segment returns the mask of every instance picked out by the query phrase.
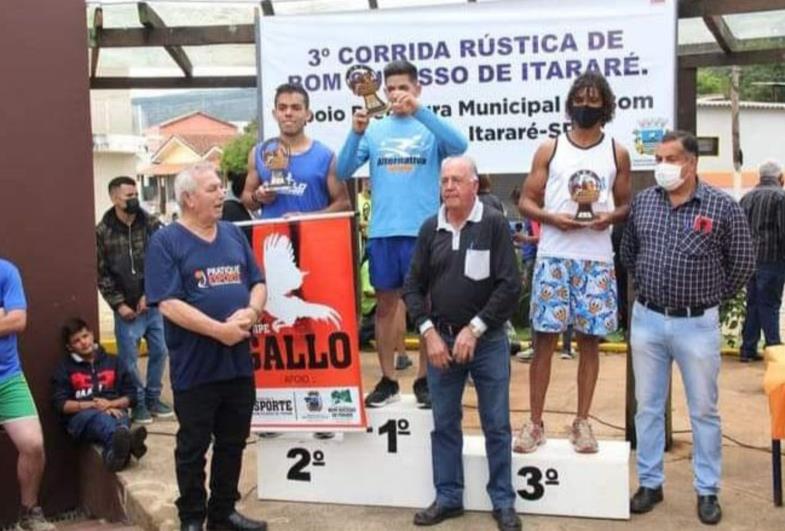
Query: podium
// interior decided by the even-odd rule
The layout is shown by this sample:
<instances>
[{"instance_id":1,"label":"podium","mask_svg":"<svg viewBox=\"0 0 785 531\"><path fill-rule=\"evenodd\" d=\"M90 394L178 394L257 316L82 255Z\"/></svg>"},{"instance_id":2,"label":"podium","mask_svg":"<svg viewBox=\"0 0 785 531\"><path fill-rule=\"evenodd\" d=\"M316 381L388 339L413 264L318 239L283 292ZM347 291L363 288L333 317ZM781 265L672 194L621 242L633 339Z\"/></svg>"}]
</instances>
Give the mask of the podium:
<instances>
[{"instance_id":1,"label":"podium","mask_svg":"<svg viewBox=\"0 0 785 531\"><path fill-rule=\"evenodd\" d=\"M257 445L258 498L272 500L422 508L427 507L435 498L432 476L430 433L433 426L431 411L418 409L413 395L403 395L401 401L378 409L367 409L369 425L365 432L336 433L333 439L316 439L312 433L286 433L274 438L261 438ZM576 454L566 439L550 439L537 452L530 454L513 454L512 464L513 486L517 494L515 509L520 513L619 519L629 519L629 443L622 441L600 441L598 454ZM467 510L490 511L492 507L485 489L488 477L484 438L476 435L464 435L463 461L465 486L464 506Z\"/></svg>"}]
</instances>

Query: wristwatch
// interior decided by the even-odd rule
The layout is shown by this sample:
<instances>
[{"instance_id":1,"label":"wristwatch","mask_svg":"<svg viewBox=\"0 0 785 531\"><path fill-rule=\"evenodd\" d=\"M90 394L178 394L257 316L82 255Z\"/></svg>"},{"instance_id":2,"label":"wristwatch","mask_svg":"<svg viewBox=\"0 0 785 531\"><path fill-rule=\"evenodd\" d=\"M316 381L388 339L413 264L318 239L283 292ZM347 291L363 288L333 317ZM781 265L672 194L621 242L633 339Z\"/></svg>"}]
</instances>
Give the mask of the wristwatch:
<instances>
[{"instance_id":1,"label":"wristwatch","mask_svg":"<svg viewBox=\"0 0 785 531\"><path fill-rule=\"evenodd\" d=\"M479 339L482 335L484 331L477 327L474 323L470 322L467 326L472 334L476 339Z\"/></svg>"}]
</instances>

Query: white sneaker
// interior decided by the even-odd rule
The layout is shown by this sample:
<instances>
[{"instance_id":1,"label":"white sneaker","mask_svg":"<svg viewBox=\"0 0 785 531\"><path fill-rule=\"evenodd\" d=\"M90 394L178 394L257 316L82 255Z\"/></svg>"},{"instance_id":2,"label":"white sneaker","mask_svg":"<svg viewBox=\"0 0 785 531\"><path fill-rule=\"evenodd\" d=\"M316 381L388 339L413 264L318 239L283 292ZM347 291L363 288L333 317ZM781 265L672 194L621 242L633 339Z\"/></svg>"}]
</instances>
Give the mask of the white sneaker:
<instances>
[{"instance_id":1,"label":"white sneaker","mask_svg":"<svg viewBox=\"0 0 785 531\"><path fill-rule=\"evenodd\" d=\"M534 354L534 348L528 348L519 352L515 356L518 361L526 363L532 361Z\"/></svg>"}]
</instances>

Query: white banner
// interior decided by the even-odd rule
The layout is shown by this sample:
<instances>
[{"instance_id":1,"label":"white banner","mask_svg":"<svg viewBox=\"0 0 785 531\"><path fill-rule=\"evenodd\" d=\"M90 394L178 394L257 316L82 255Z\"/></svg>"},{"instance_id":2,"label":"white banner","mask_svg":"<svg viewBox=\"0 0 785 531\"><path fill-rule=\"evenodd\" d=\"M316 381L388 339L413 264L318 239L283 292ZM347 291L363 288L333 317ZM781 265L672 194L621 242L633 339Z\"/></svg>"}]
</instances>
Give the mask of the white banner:
<instances>
[{"instance_id":1,"label":"white banner","mask_svg":"<svg viewBox=\"0 0 785 531\"><path fill-rule=\"evenodd\" d=\"M652 150L663 131L674 125L676 50L676 0L582 0L511 0L495 2L307 16L262 17L260 26L262 105L266 136L277 136L277 126L271 118L275 88L283 82L299 82L309 91L314 119L307 127L308 134L339 151L350 129L352 112L363 103L346 85L346 71L355 64L367 65L380 72L391 59L408 59L420 69L421 102L457 126L470 140L469 154L476 159L481 173L528 173L534 150L546 138L555 136L569 125L565 112L566 95L574 79L586 70L597 70L606 76L617 98L616 118L605 129L630 150L633 168L640 169L653 165Z\"/></svg>"}]
</instances>

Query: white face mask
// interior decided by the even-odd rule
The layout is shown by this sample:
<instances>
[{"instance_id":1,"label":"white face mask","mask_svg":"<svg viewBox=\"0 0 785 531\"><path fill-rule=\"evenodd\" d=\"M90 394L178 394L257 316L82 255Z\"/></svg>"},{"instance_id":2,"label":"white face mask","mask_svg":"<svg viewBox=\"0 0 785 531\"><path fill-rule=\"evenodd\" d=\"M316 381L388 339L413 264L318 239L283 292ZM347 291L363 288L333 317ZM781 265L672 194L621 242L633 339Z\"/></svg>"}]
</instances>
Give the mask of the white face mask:
<instances>
[{"instance_id":1,"label":"white face mask","mask_svg":"<svg viewBox=\"0 0 785 531\"><path fill-rule=\"evenodd\" d=\"M682 168L680 165L661 162L655 166L654 174L657 184L667 191L672 191L678 188L683 184L685 180L681 175Z\"/></svg>"}]
</instances>

